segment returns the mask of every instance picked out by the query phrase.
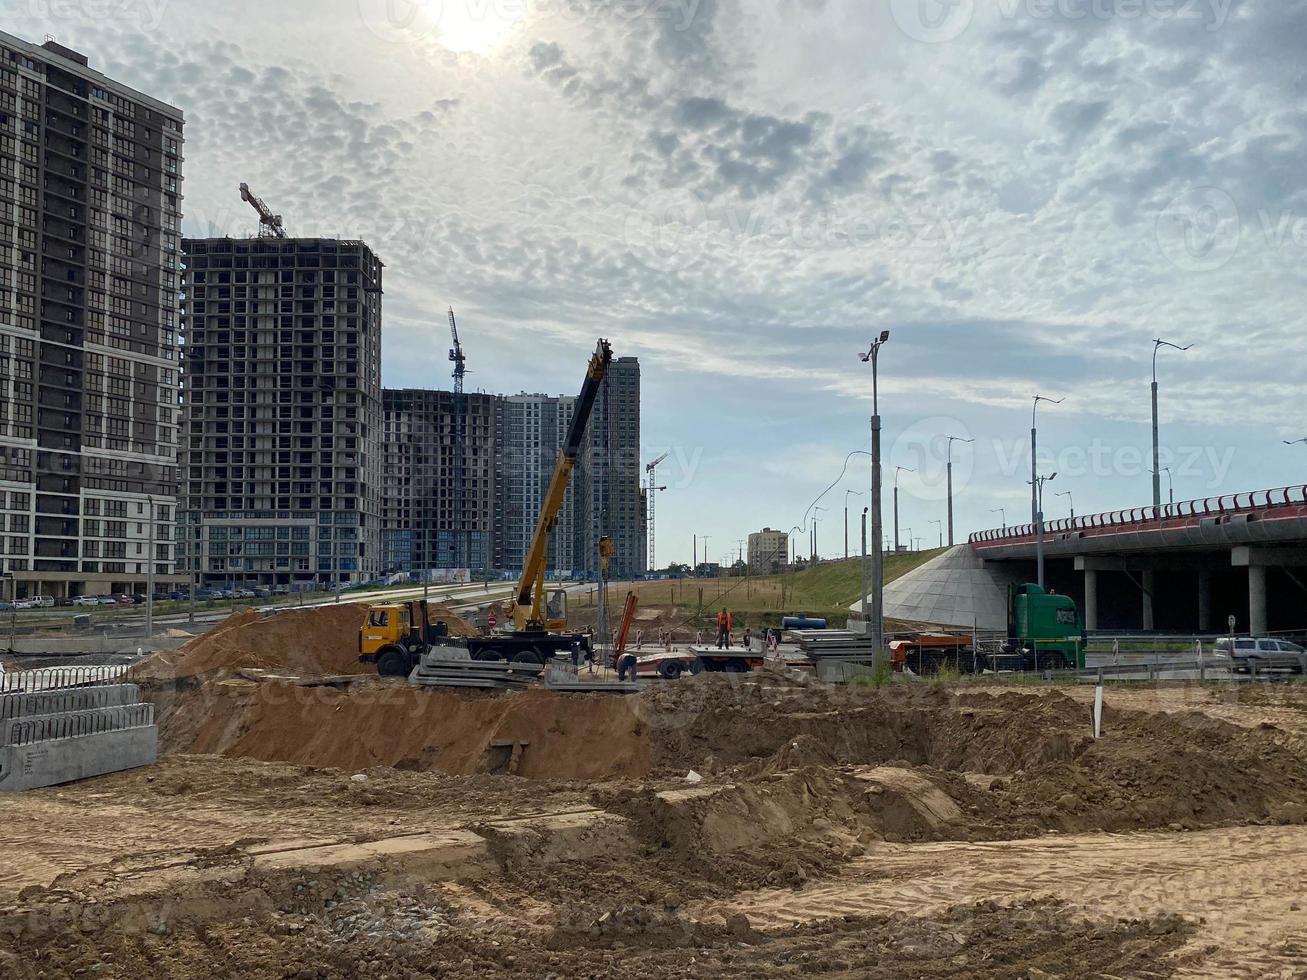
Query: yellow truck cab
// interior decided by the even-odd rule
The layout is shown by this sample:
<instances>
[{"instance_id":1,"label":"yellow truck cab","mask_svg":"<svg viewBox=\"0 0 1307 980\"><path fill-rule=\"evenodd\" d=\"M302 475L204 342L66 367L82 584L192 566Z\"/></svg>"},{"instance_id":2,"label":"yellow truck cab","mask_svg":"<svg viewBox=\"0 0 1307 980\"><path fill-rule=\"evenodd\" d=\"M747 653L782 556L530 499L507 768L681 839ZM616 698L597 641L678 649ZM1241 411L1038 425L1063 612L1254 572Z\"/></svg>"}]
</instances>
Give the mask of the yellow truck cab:
<instances>
[{"instance_id":1,"label":"yellow truck cab","mask_svg":"<svg viewBox=\"0 0 1307 980\"><path fill-rule=\"evenodd\" d=\"M432 644L448 638L448 627L443 623L430 624L426 599L407 603L376 604L369 608L359 632L359 661L376 665L381 676L408 676Z\"/></svg>"}]
</instances>

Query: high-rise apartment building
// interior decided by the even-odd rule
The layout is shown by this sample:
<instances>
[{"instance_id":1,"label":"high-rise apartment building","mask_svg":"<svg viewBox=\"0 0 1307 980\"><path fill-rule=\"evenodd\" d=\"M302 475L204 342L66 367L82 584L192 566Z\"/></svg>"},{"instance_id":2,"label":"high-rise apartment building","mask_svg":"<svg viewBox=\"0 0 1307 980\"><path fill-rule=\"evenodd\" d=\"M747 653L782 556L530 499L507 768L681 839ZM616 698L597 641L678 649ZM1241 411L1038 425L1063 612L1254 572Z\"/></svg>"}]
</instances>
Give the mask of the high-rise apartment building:
<instances>
[{"instance_id":1,"label":"high-rise apartment building","mask_svg":"<svg viewBox=\"0 0 1307 980\"><path fill-rule=\"evenodd\" d=\"M639 360L634 357L620 357L612 362L596 403L589 430L588 451L581 470L588 508L579 523L580 541L577 567L584 569L589 576L598 575L598 546L601 536L611 536L615 550L610 565L610 575L616 579L632 579L647 571L647 544L645 504L641 487L640 408L641 378Z\"/></svg>"},{"instance_id":2,"label":"high-rise apartment building","mask_svg":"<svg viewBox=\"0 0 1307 980\"><path fill-rule=\"evenodd\" d=\"M434 570L465 569L475 574L494 568L493 530L496 495L496 420L502 400L485 394L464 394L462 407L461 494L456 490L460 476L459 410L453 392L421 389L384 389L383 398L382 530L384 555L383 567L386 572L428 573Z\"/></svg>"},{"instance_id":3,"label":"high-rise apartment building","mask_svg":"<svg viewBox=\"0 0 1307 980\"><path fill-rule=\"evenodd\" d=\"M183 533L189 567L196 556L203 585L331 586L373 579L382 573L381 518L382 419L381 376L382 263L362 241L255 238L185 240L184 481Z\"/></svg>"},{"instance_id":4,"label":"high-rise apartment building","mask_svg":"<svg viewBox=\"0 0 1307 980\"><path fill-rule=\"evenodd\" d=\"M0 32L0 571L6 579L4 595L71 595L144 590L151 574L157 586L174 576L173 528L177 498L178 353L177 326L183 118L181 110L126 87L89 68L87 57L50 40L39 46Z\"/></svg>"}]
</instances>

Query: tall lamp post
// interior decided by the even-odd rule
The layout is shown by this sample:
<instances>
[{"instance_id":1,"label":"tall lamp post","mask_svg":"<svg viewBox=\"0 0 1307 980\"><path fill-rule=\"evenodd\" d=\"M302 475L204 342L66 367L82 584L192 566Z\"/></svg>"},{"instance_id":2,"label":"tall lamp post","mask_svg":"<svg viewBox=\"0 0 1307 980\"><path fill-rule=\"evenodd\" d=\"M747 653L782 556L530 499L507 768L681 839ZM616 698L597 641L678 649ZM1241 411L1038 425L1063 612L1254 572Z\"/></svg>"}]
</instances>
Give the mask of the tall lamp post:
<instances>
[{"instance_id":1,"label":"tall lamp post","mask_svg":"<svg viewBox=\"0 0 1307 980\"><path fill-rule=\"evenodd\" d=\"M1073 491L1069 491L1059 492L1055 495L1059 497L1064 497L1068 499L1070 510L1070 518L1073 522L1075 519L1075 512Z\"/></svg>"},{"instance_id":2,"label":"tall lamp post","mask_svg":"<svg viewBox=\"0 0 1307 980\"><path fill-rule=\"evenodd\" d=\"M829 508L819 507L814 507L811 537L811 562L814 566L817 562L819 549L818 542L818 528L819 522L816 515L820 513L826 512Z\"/></svg>"},{"instance_id":3,"label":"tall lamp post","mask_svg":"<svg viewBox=\"0 0 1307 980\"><path fill-rule=\"evenodd\" d=\"M913 544L912 528L905 528L908 545L908 550L909 552L913 551L912 543Z\"/></svg>"},{"instance_id":4,"label":"tall lamp post","mask_svg":"<svg viewBox=\"0 0 1307 980\"><path fill-rule=\"evenodd\" d=\"M937 525L939 530L939 538L941 551L944 548L944 520L935 519L930 522Z\"/></svg>"},{"instance_id":5,"label":"tall lamp post","mask_svg":"<svg viewBox=\"0 0 1307 980\"><path fill-rule=\"evenodd\" d=\"M845 558L847 561L850 557L848 520L849 513L848 500L851 495L863 496L861 491L846 490L846 500L844 509L845 531Z\"/></svg>"},{"instance_id":6,"label":"tall lamp post","mask_svg":"<svg viewBox=\"0 0 1307 980\"><path fill-rule=\"evenodd\" d=\"M1037 542L1037 583L1042 589L1045 584L1044 528L1042 499L1045 484L1056 479L1057 474L1055 471L1051 476L1043 477L1036 476L1032 484L1032 492L1035 496L1036 502L1036 512L1035 527Z\"/></svg>"},{"instance_id":7,"label":"tall lamp post","mask_svg":"<svg viewBox=\"0 0 1307 980\"><path fill-rule=\"evenodd\" d=\"M864 507L861 517L861 534L862 556L860 564L861 568L862 589L861 594L861 610L864 624L867 622L868 610L867 557L867 519L869 508Z\"/></svg>"},{"instance_id":8,"label":"tall lamp post","mask_svg":"<svg viewBox=\"0 0 1307 980\"><path fill-rule=\"evenodd\" d=\"M881 492L882 488L881 461L881 421L878 404L878 355L881 348L890 339L890 330L884 330L861 358L863 364L870 364L872 369L873 413L871 422L872 434L872 541L879 543L882 538L882 519ZM873 549L872 583L873 601L872 629L873 671L878 667L883 654L884 624L883 599L884 575L884 558L882 549L878 546Z\"/></svg>"},{"instance_id":9,"label":"tall lamp post","mask_svg":"<svg viewBox=\"0 0 1307 980\"><path fill-rule=\"evenodd\" d=\"M1006 511L1005 506L990 510L990 513L995 513L1001 516L1003 532L1006 532L1008 528L1006 518Z\"/></svg>"},{"instance_id":10,"label":"tall lamp post","mask_svg":"<svg viewBox=\"0 0 1307 980\"><path fill-rule=\"evenodd\" d=\"M894 530L894 548L897 553L900 547L899 524L899 479L902 472L916 473L914 469L901 466L896 467L893 492Z\"/></svg>"},{"instance_id":11,"label":"tall lamp post","mask_svg":"<svg viewBox=\"0 0 1307 980\"><path fill-rule=\"evenodd\" d=\"M1192 349L1192 344L1183 347L1161 339L1155 339L1154 345L1151 392L1152 408L1153 462L1152 468L1153 484L1153 500L1155 512L1160 512L1161 504L1160 438L1159 433L1159 389L1157 373L1157 364L1158 354L1163 347L1185 352Z\"/></svg>"},{"instance_id":12,"label":"tall lamp post","mask_svg":"<svg viewBox=\"0 0 1307 980\"><path fill-rule=\"evenodd\" d=\"M1037 499L1036 485L1038 481L1037 462L1037 431L1036 416L1038 405L1042 402L1047 402L1053 405L1061 405L1066 399L1054 399L1036 394L1034 398L1032 411L1031 446L1032 498L1032 523L1040 525L1039 513L1041 509Z\"/></svg>"},{"instance_id":13,"label":"tall lamp post","mask_svg":"<svg viewBox=\"0 0 1307 980\"><path fill-rule=\"evenodd\" d=\"M146 634L147 640L152 637L153 631L155 556L155 507L152 495L147 495L149 513L148 540L147 547L149 562L147 566Z\"/></svg>"},{"instance_id":14,"label":"tall lamp post","mask_svg":"<svg viewBox=\"0 0 1307 980\"><path fill-rule=\"evenodd\" d=\"M954 546L954 506L952 445L956 442L960 442L973 445L976 439L951 436L948 439L947 458L948 542L949 547Z\"/></svg>"},{"instance_id":15,"label":"tall lamp post","mask_svg":"<svg viewBox=\"0 0 1307 980\"><path fill-rule=\"evenodd\" d=\"M1169 504L1174 505L1175 501L1173 471L1171 467L1167 467L1162 470L1167 475L1168 485L1168 498Z\"/></svg>"}]
</instances>

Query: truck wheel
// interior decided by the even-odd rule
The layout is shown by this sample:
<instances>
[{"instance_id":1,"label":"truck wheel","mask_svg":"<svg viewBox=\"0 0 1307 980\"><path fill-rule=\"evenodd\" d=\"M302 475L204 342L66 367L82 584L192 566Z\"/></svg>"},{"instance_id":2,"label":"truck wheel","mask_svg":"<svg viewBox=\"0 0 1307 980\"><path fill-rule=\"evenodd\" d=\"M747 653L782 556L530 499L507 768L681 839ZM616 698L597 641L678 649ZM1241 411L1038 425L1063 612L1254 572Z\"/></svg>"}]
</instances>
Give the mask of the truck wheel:
<instances>
[{"instance_id":1,"label":"truck wheel","mask_svg":"<svg viewBox=\"0 0 1307 980\"><path fill-rule=\"evenodd\" d=\"M523 651L515 655L512 659L513 663L524 665L541 666L545 663L543 657L538 651Z\"/></svg>"},{"instance_id":2,"label":"truck wheel","mask_svg":"<svg viewBox=\"0 0 1307 980\"><path fill-rule=\"evenodd\" d=\"M378 674L383 677L407 677L412 670L410 655L403 649L397 646L384 647L379 653L377 664Z\"/></svg>"},{"instance_id":3,"label":"truck wheel","mask_svg":"<svg viewBox=\"0 0 1307 980\"><path fill-rule=\"evenodd\" d=\"M703 662L697 658L692 661L690 668L691 674L696 676L702 673L705 668Z\"/></svg>"},{"instance_id":4,"label":"truck wheel","mask_svg":"<svg viewBox=\"0 0 1307 980\"><path fill-rule=\"evenodd\" d=\"M669 661L660 665L659 669L659 673L662 678L669 680L676 680L680 678L682 674L682 666L679 662Z\"/></svg>"}]
</instances>

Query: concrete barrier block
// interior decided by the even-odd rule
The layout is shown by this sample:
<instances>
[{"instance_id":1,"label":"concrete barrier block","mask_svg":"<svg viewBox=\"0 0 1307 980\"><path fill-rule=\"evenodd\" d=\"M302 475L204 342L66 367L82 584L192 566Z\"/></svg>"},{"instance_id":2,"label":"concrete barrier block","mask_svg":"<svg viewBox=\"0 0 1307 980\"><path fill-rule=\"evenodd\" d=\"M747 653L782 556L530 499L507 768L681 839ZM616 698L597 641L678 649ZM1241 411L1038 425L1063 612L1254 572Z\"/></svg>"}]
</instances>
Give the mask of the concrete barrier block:
<instances>
[{"instance_id":1,"label":"concrete barrier block","mask_svg":"<svg viewBox=\"0 0 1307 980\"><path fill-rule=\"evenodd\" d=\"M105 732L92 735L19 745L0 746L0 792L14 792L56 785L152 764L158 757L158 728L152 726Z\"/></svg>"},{"instance_id":2,"label":"concrete barrier block","mask_svg":"<svg viewBox=\"0 0 1307 980\"><path fill-rule=\"evenodd\" d=\"M69 712L93 710L140 703L140 687L135 684L110 684L83 688L42 691L31 693L13 693L0 695L0 721L20 718Z\"/></svg>"},{"instance_id":3,"label":"concrete barrier block","mask_svg":"<svg viewBox=\"0 0 1307 980\"><path fill-rule=\"evenodd\" d=\"M21 744L93 735L109 731L154 725L153 704L135 704L84 711L67 712L10 719L0 725L0 745Z\"/></svg>"}]
</instances>

